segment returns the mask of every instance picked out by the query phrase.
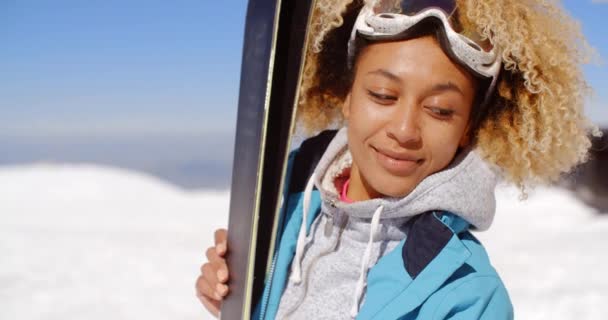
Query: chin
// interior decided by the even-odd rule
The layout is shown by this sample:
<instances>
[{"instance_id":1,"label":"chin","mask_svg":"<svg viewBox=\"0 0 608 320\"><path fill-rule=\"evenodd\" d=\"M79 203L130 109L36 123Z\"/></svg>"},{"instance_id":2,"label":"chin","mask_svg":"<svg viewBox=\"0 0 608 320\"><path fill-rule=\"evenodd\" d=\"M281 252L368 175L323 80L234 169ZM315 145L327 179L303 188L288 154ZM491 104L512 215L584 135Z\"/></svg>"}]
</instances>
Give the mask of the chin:
<instances>
[{"instance_id":1,"label":"chin","mask_svg":"<svg viewBox=\"0 0 608 320\"><path fill-rule=\"evenodd\" d=\"M379 193L387 197L398 198L402 198L410 194L412 190L416 187L417 183L414 183L408 179L404 180L403 178L399 179L391 178L393 179L387 178L383 182L378 184L377 188L373 188Z\"/></svg>"},{"instance_id":2,"label":"chin","mask_svg":"<svg viewBox=\"0 0 608 320\"><path fill-rule=\"evenodd\" d=\"M403 190L392 190L388 191L385 193L382 194L387 197L398 198L403 198L407 196L413 189L412 187L411 189Z\"/></svg>"}]
</instances>

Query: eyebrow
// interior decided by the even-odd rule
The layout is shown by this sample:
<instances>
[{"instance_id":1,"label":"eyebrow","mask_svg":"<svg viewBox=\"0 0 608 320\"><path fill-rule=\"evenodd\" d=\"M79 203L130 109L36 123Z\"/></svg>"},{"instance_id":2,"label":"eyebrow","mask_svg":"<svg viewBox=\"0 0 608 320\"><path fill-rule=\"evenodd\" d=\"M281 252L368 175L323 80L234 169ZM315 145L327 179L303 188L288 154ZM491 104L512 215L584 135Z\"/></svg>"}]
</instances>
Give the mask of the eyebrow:
<instances>
[{"instance_id":1,"label":"eyebrow","mask_svg":"<svg viewBox=\"0 0 608 320\"><path fill-rule=\"evenodd\" d=\"M379 75L387 78L392 81L402 83L401 78L394 74L384 69L379 69L372 71L368 72L368 76L370 74L375 75Z\"/></svg>"},{"instance_id":2,"label":"eyebrow","mask_svg":"<svg viewBox=\"0 0 608 320\"><path fill-rule=\"evenodd\" d=\"M440 83L433 86L430 91L433 92L453 91L460 94L460 95L464 96L463 92L457 85L452 82L449 81L445 83Z\"/></svg>"}]
</instances>

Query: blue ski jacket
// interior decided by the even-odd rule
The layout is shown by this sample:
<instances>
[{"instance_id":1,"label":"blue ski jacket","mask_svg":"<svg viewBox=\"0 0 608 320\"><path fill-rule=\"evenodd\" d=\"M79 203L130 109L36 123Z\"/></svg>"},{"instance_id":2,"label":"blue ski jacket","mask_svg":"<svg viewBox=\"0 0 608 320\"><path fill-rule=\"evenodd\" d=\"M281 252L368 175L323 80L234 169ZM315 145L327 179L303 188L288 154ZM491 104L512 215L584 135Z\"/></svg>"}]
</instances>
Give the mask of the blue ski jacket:
<instances>
[{"instance_id":1,"label":"blue ski jacket","mask_svg":"<svg viewBox=\"0 0 608 320\"><path fill-rule=\"evenodd\" d=\"M477 319L500 320L513 319L513 308L505 287L489 260L487 253L481 244L469 231L470 224L456 215L448 212L427 212L412 219L408 235L396 248L382 257L368 272L366 298L355 319L399 319L403 320L424 319ZM303 192L294 192L293 184L298 184L298 175L305 175L313 169L320 155L302 154L297 150L290 154L284 204L279 221L273 261L266 278L263 294L252 315L252 319L275 319L283 291L288 280L290 267L295 251L298 234L302 220ZM321 209L321 198L318 190L312 192L310 213L306 221L309 229ZM321 319L323 315L310 315ZM302 163L306 163L308 168L302 168Z\"/></svg>"}]
</instances>

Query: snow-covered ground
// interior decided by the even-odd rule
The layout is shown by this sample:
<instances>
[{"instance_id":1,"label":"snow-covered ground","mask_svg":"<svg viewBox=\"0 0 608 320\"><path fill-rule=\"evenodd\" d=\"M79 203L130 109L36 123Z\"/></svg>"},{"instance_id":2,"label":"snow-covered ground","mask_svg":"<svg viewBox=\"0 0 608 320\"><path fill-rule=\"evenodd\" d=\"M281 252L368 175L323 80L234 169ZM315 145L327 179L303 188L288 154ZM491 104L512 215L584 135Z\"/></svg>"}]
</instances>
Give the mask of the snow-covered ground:
<instances>
[{"instance_id":1,"label":"snow-covered ground","mask_svg":"<svg viewBox=\"0 0 608 320\"><path fill-rule=\"evenodd\" d=\"M82 165L78 166L39 165L0 168L0 319L30 320L103 319L164 319L211 319L194 294L194 283L204 258L204 249L213 242L212 229L227 225L228 192L185 192L147 175L117 169Z\"/></svg>"},{"instance_id":2,"label":"snow-covered ground","mask_svg":"<svg viewBox=\"0 0 608 320\"><path fill-rule=\"evenodd\" d=\"M204 257L204 249L212 244L212 230L227 224L229 192L185 191L146 175L118 169L85 165L30 165L0 168L0 319L88 319L212 319L195 298L193 285ZM511 294L516 310L516 319L608 319L608 281L603 273L608 269L608 216L599 216L578 201L568 192L556 189L540 189L531 194L529 200L520 203L516 189L502 187L498 192L498 211L494 226L488 232L476 234L482 239Z\"/></svg>"},{"instance_id":3,"label":"snow-covered ground","mask_svg":"<svg viewBox=\"0 0 608 320\"><path fill-rule=\"evenodd\" d=\"M608 268L608 214L598 215L596 211L587 207L566 190L541 188L531 193L529 199L523 202L518 200L519 191L505 187L497 189L497 212L493 227L488 231L477 235L486 247L495 266L509 290L515 309L516 319L532 320L541 319L570 319L583 320L608 319L608 278L605 273Z\"/></svg>"}]
</instances>

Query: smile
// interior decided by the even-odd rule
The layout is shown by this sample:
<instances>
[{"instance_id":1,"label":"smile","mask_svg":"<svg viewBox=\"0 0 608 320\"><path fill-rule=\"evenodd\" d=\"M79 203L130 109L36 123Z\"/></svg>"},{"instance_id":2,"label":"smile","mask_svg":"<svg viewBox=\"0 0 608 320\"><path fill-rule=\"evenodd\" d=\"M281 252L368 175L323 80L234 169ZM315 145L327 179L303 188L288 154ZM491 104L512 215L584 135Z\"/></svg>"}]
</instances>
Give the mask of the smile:
<instances>
[{"instance_id":1,"label":"smile","mask_svg":"<svg viewBox=\"0 0 608 320\"><path fill-rule=\"evenodd\" d=\"M415 157L410 155L399 153L393 152L389 150L382 150L372 147L374 151L377 160L380 165L391 174L399 176L406 176L411 174L415 172L415 171L424 160Z\"/></svg>"}]
</instances>

